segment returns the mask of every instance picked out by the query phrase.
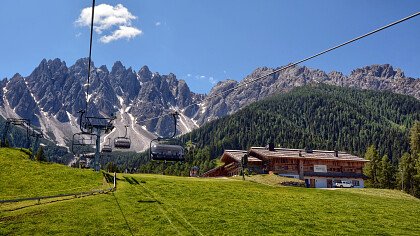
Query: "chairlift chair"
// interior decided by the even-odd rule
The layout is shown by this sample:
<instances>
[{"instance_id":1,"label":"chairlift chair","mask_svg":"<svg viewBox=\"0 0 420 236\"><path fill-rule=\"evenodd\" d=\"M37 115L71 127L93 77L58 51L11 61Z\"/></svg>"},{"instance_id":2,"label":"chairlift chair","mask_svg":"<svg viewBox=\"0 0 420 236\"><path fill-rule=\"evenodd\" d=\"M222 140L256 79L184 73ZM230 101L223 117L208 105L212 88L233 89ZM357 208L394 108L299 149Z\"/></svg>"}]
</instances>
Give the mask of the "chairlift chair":
<instances>
[{"instance_id":1,"label":"chairlift chair","mask_svg":"<svg viewBox=\"0 0 420 236\"><path fill-rule=\"evenodd\" d=\"M95 144L95 134L83 132L81 132L73 134L71 150L74 155L82 153L83 155L83 147L93 147Z\"/></svg>"},{"instance_id":2,"label":"chairlift chair","mask_svg":"<svg viewBox=\"0 0 420 236\"><path fill-rule=\"evenodd\" d=\"M150 149L151 154L151 159L157 161L184 161L184 149L183 147L179 145L174 145L158 143L162 140L156 140L157 142L152 143Z\"/></svg>"},{"instance_id":3,"label":"chairlift chair","mask_svg":"<svg viewBox=\"0 0 420 236\"><path fill-rule=\"evenodd\" d=\"M165 137L160 137L153 139L150 143L149 154L151 159L155 161L164 161L164 162L168 161L172 162L179 161L185 161L185 155L184 148L180 145L168 144L179 141L175 138L176 132L176 128L178 112L172 114L174 121L174 132L172 136L164 138Z\"/></svg>"},{"instance_id":4,"label":"chairlift chair","mask_svg":"<svg viewBox=\"0 0 420 236\"><path fill-rule=\"evenodd\" d=\"M108 138L108 144L105 144L102 148L102 152L106 152L111 153L112 152L112 148L110 144L110 138Z\"/></svg>"},{"instance_id":5,"label":"chairlift chair","mask_svg":"<svg viewBox=\"0 0 420 236\"><path fill-rule=\"evenodd\" d=\"M125 135L121 137L118 137L114 139L114 146L115 148L124 149L129 149L131 146L131 141L130 137L127 137L127 128L128 126L126 124L125 129Z\"/></svg>"}]
</instances>

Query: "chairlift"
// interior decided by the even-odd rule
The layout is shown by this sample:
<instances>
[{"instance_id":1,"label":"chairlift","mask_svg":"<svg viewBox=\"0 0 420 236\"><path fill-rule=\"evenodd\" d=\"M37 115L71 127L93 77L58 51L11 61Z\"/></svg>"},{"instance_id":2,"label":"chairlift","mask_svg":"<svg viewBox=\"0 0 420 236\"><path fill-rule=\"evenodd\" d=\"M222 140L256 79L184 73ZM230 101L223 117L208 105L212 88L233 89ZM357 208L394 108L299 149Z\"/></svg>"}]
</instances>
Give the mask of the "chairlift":
<instances>
[{"instance_id":1,"label":"chairlift","mask_svg":"<svg viewBox=\"0 0 420 236\"><path fill-rule=\"evenodd\" d=\"M126 124L125 129L125 135L122 137L118 137L114 139L114 146L115 148L124 149L129 149L131 146L131 141L130 137L127 137L127 128L128 126Z\"/></svg>"},{"instance_id":2,"label":"chairlift","mask_svg":"<svg viewBox=\"0 0 420 236\"><path fill-rule=\"evenodd\" d=\"M102 148L102 152L112 153L110 152L112 152L112 148L110 144L110 138L108 138L108 144L105 144Z\"/></svg>"},{"instance_id":3,"label":"chairlift","mask_svg":"<svg viewBox=\"0 0 420 236\"><path fill-rule=\"evenodd\" d=\"M179 141L175 138L176 132L176 128L178 112L173 112L174 124L174 134L170 137L159 137L151 141L149 150L150 154L150 158L155 161L183 161L185 160L184 156L185 156L184 148L180 145L169 144Z\"/></svg>"},{"instance_id":4,"label":"chairlift","mask_svg":"<svg viewBox=\"0 0 420 236\"><path fill-rule=\"evenodd\" d=\"M82 153L82 155L85 150L86 152L88 148L83 148L86 147L93 147L95 144L95 134L83 132L81 132L73 134L71 150L74 155Z\"/></svg>"},{"instance_id":5,"label":"chairlift","mask_svg":"<svg viewBox=\"0 0 420 236\"><path fill-rule=\"evenodd\" d=\"M10 127L11 125L20 126L26 129L26 148L29 148L30 144L30 129L31 127L30 120L26 119L16 118L7 118L5 124L5 128L4 126L3 133L1 142L1 146L5 148L6 144L7 137L10 131Z\"/></svg>"},{"instance_id":6,"label":"chairlift","mask_svg":"<svg viewBox=\"0 0 420 236\"><path fill-rule=\"evenodd\" d=\"M87 82L86 95L86 105L85 110L79 111L80 115L79 124L81 133L77 133L73 135L72 146L72 151L75 155L75 146L85 146L84 140L80 140L75 137L78 135L86 135L90 136L93 140L95 135L95 143L96 145L93 165L96 172L100 170L99 157L100 159L100 138L103 133L107 134L111 132L114 128L113 121L117 118L112 113L110 117L87 116L88 112L89 98L89 88L91 73L91 60L92 44L93 34L92 36L93 28L93 24L95 4L95 0L92 0L92 14L91 27L90 42L88 64Z\"/></svg>"},{"instance_id":7,"label":"chairlift","mask_svg":"<svg viewBox=\"0 0 420 236\"><path fill-rule=\"evenodd\" d=\"M161 161L184 161L184 149L182 146L178 145L174 145L164 144L158 142L154 142L150 147L151 157L152 160ZM158 140L156 141L160 141L162 140Z\"/></svg>"}]
</instances>

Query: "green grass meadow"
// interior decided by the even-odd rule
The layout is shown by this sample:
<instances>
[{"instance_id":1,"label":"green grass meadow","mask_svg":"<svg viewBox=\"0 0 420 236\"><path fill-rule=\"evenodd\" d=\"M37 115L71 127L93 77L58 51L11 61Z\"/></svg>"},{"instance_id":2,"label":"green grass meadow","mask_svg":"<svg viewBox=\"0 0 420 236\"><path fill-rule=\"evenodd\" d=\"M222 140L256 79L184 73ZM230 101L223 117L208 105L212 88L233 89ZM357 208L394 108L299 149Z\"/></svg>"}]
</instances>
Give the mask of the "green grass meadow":
<instances>
[{"instance_id":1,"label":"green grass meadow","mask_svg":"<svg viewBox=\"0 0 420 236\"><path fill-rule=\"evenodd\" d=\"M309 189L298 187L284 187L267 183L269 177L262 177L264 183L259 183L257 177L249 181L233 178L208 179L139 174L118 174L118 183L116 192L79 198L72 198L20 207L18 203L9 203L0 205L0 235L44 235L48 234L71 235L295 235L420 235L420 200L395 190L363 189L341 189L333 190ZM78 180L81 185L96 189L103 184L102 175L88 170L80 170L58 165L32 162L24 157L14 157L16 161L3 156L0 148L0 160L2 175L0 199L5 199L4 188L8 196L18 193L26 183L29 187L23 194L41 193L36 188L57 190L77 187ZM14 173L3 163L16 162L21 168ZM32 177L37 180L37 184L27 179ZM56 178L54 182L47 181L51 178ZM61 174L55 176L54 171Z\"/></svg>"}]
</instances>

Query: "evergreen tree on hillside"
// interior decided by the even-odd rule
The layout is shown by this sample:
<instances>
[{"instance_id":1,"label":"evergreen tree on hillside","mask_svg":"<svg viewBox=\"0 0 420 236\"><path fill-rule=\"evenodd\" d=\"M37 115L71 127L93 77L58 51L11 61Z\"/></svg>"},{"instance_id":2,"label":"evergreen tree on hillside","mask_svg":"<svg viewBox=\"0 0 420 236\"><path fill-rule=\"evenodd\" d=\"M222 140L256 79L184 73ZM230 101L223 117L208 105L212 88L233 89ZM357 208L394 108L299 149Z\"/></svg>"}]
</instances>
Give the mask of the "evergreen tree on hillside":
<instances>
[{"instance_id":1,"label":"evergreen tree on hillside","mask_svg":"<svg viewBox=\"0 0 420 236\"><path fill-rule=\"evenodd\" d=\"M36 161L44 162L47 161L46 157L44 153L44 147L42 146L41 145L37 152L35 158Z\"/></svg>"},{"instance_id":2,"label":"evergreen tree on hillside","mask_svg":"<svg viewBox=\"0 0 420 236\"><path fill-rule=\"evenodd\" d=\"M419 156L420 154L420 121L416 121L410 130L410 145L411 153L417 156Z\"/></svg>"},{"instance_id":3,"label":"evergreen tree on hillside","mask_svg":"<svg viewBox=\"0 0 420 236\"><path fill-rule=\"evenodd\" d=\"M412 157L414 156L409 153L404 153L399 163L399 169L401 177L400 178L399 185L403 186L402 187L402 190L406 191L406 192L414 195L415 189L415 182L414 178L417 174L417 171L415 166L416 164L415 159Z\"/></svg>"},{"instance_id":4,"label":"evergreen tree on hillside","mask_svg":"<svg viewBox=\"0 0 420 236\"><path fill-rule=\"evenodd\" d=\"M414 196L420 197L420 122L416 121L413 126L410 130L410 147L412 154L412 160L414 163L414 169L415 175L414 173L413 179L414 185L412 191Z\"/></svg>"},{"instance_id":5,"label":"evergreen tree on hillside","mask_svg":"<svg viewBox=\"0 0 420 236\"><path fill-rule=\"evenodd\" d=\"M381 161L379 157L376 149L374 145L372 145L368 147L368 148L365 155L365 159L370 160L370 162L366 163L364 169L364 174L370 178L367 181L367 186L374 187L380 187L380 182L379 180L381 168Z\"/></svg>"},{"instance_id":6,"label":"evergreen tree on hillside","mask_svg":"<svg viewBox=\"0 0 420 236\"><path fill-rule=\"evenodd\" d=\"M382 188L393 189L395 186L395 170L387 155L384 155L381 161L380 166L379 176L378 178L380 187Z\"/></svg>"},{"instance_id":7,"label":"evergreen tree on hillside","mask_svg":"<svg viewBox=\"0 0 420 236\"><path fill-rule=\"evenodd\" d=\"M120 172L120 171L118 167L118 166L111 161L112 162L108 162L106 166L106 168L107 172L111 173L116 172Z\"/></svg>"}]
</instances>

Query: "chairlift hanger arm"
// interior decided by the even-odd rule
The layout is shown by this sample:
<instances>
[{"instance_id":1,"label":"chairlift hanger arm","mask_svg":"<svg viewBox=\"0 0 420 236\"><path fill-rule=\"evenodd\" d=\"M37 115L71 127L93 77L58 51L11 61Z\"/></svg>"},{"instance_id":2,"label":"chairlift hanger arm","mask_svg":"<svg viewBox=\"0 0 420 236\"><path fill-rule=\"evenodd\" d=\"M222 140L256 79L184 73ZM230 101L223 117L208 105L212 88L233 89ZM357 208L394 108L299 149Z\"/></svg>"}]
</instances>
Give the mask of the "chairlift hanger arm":
<instances>
[{"instance_id":1,"label":"chairlift hanger arm","mask_svg":"<svg viewBox=\"0 0 420 236\"><path fill-rule=\"evenodd\" d=\"M173 136L165 137L159 137L155 139L158 141L168 139L172 139L176 136L177 130L177 116L180 114L176 111L173 113L172 114L174 121L174 131L172 135Z\"/></svg>"}]
</instances>

